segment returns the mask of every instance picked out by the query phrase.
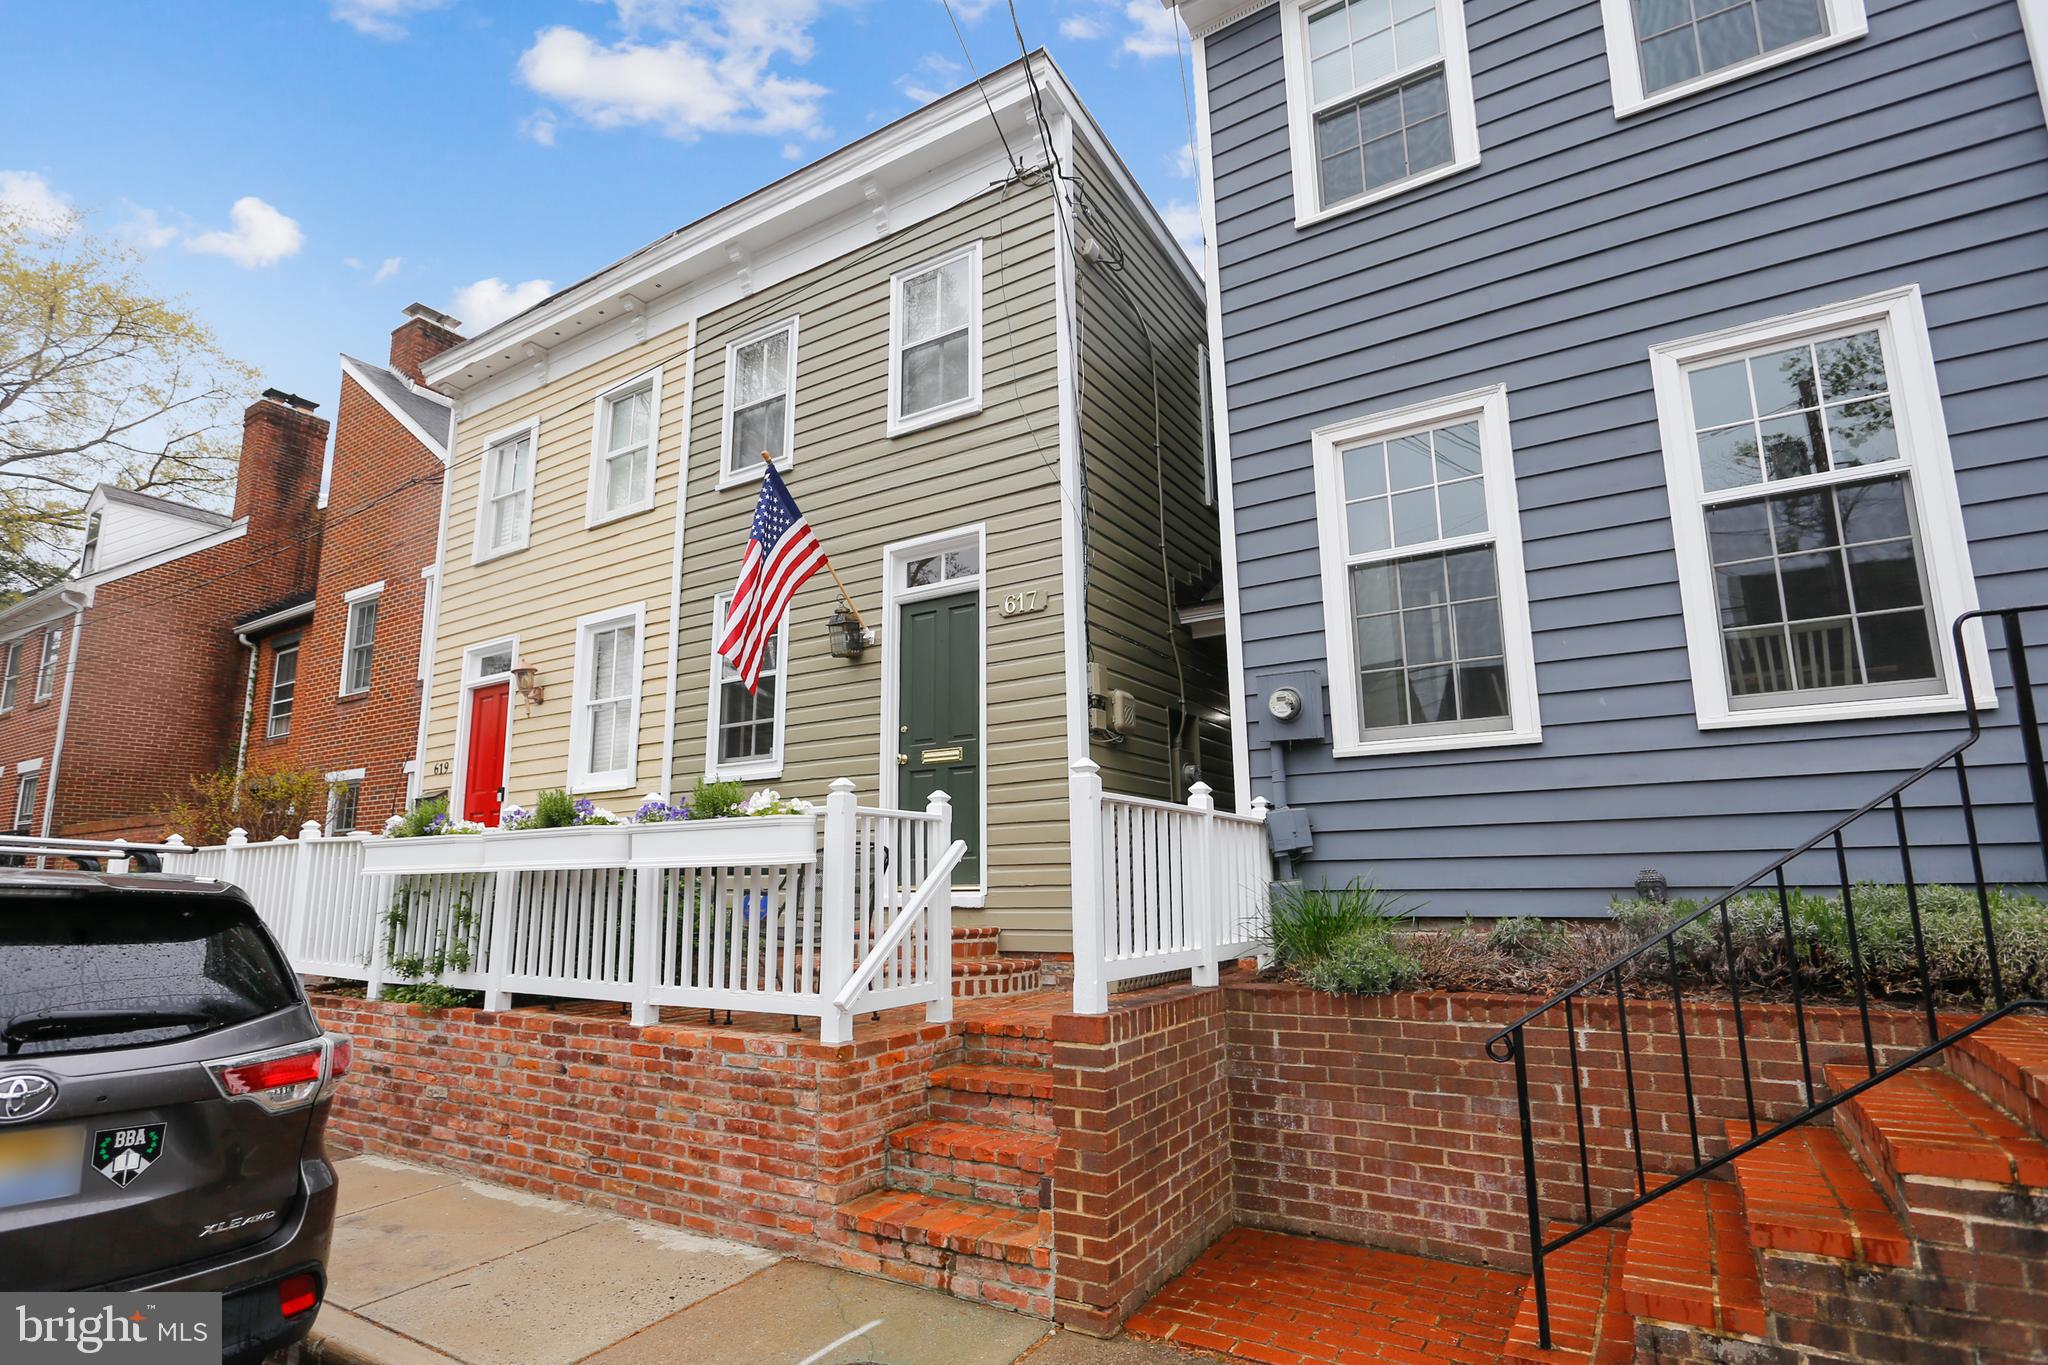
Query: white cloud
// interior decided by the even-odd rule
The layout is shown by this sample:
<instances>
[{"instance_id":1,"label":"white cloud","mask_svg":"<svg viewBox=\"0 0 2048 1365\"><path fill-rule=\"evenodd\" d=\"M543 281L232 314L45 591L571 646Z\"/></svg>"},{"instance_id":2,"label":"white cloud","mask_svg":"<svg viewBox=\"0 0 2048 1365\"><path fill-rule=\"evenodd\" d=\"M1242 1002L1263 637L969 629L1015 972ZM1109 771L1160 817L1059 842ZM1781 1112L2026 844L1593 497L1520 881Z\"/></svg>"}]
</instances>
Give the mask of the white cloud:
<instances>
[{"instance_id":1,"label":"white cloud","mask_svg":"<svg viewBox=\"0 0 2048 1365\"><path fill-rule=\"evenodd\" d=\"M921 106L939 99L962 82L965 70L961 63L935 51L922 57L914 70L897 77L894 84L898 91L913 104Z\"/></svg>"},{"instance_id":2,"label":"white cloud","mask_svg":"<svg viewBox=\"0 0 2048 1365\"><path fill-rule=\"evenodd\" d=\"M970 24L978 22L994 7L996 0L952 0L952 7L962 20Z\"/></svg>"},{"instance_id":3,"label":"white cloud","mask_svg":"<svg viewBox=\"0 0 2048 1365\"><path fill-rule=\"evenodd\" d=\"M365 268L363 262L358 258L352 256L343 258L342 264L347 268L352 270L359 271Z\"/></svg>"},{"instance_id":4,"label":"white cloud","mask_svg":"<svg viewBox=\"0 0 2048 1365\"><path fill-rule=\"evenodd\" d=\"M533 306L553 292L553 282L543 279L531 279L516 285L509 285L499 277L489 277L457 289L450 310L463 320L471 337Z\"/></svg>"},{"instance_id":5,"label":"white cloud","mask_svg":"<svg viewBox=\"0 0 2048 1365\"><path fill-rule=\"evenodd\" d=\"M800 143L790 142L784 144L781 149L781 153L784 159L793 162L798 162L803 160L806 154L805 148Z\"/></svg>"},{"instance_id":6,"label":"white cloud","mask_svg":"<svg viewBox=\"0 0 2048 1365\"><path fill-rule=\"evenodd\" d=\"M1174 171L1178 177L1192 179L1195 173L1195 157L1192 141L1183 143L1173 156Z\"/></svg>"},{"instance_id":7,"label":"white cloud","mask_svg":"<svg viewBox=\"0 0 2048 1365\"><path fill-rule=\"evenodd\" d=\"M1061 36L1075 40L1095 40L1104 36L1105 31L1100 19L1087 15L1071 15L1062 19L1058 27Z\"/></svg>"},{"instance_id":8,"label":"white cloud","mask_svg":"<svg viewBox=\"0 0 2048 1365\"><path fill-rule=\"evenodd\" d=\"M406 21L411 15L441 7L447 0L332 0L329 13L333 19L347 24L361 34L388 40L401 39L407 35Z\"/></svg>"},{"instance_id":9,"label":"white cloud","mask_svg":"<svg viewBox=\"0 0 2048 1365\"><path fill-rule=\"evenodd\" d=\"M30 231L52 235L65 233L75 223L77 216L67 197L52 189L40 174L26 171L0 170L0 209L19 220Z\"/></svg>"},{"instance_id":10,"label":"white cloud","mask_svg":"<svg viewBox=\"0 0 2048 1365\"><path fill-rule=\"evenodd\" d=\"M257 196L243 196L230 207L231 227L188 237L185 244L188 250L225 257L246 270L269 266L296 253L303 244L304 234L296 221Z\"/></svg>"},{"instance_id":11,"label":"white cloud","mask_svg":"<svg viewBox=\"0 0 2048 1365\"><path fill-rule=\"evenodd\" d=\"M382 283L394 277L403 266L404 257L395 256L384 259L372 275L372 284Z\"/></svg>"},{"instance_id":12,"label":"white cloud","mask_svg":"<svg viewBox=\"0 0 2048 1365\"><path fill-rule=\"evenodd\" d=\"M118 236L143 250L154 250L169 245L179 235L176 226L163 222L157 211L137 205L128 204L128 217L115 229Z\"/></svg>"},{"instance_id":13,"label":"white cloud","mask_svg":"<svg viewBox=\"0 0 2048 1365\"><path fill-rule=\"evenodd\" d=\"M544 109L536 111L521 121L520 130L522 134L540 146L551 147L555 146L558 124L557 119L553 111Z\"/></svg>"},{"instance_id":14,"label":"white cloud","mask_svg":"<svg viewBox=\"0 0 2048 1365\"><path fill-rule=\"evenodd\" d=\"M650 126L683 141L718 132L822 135L819 105L828 88L774 68L779 61L806 62L814 50L809 28L824 0L718 0L710 6L671 0L618 0L619 19L628 36L608 45L577 29L558 25L542 31L519 61L520 78L530 90L561 102L594 128ZM640 40L651 29L667 35L661 42Z\"/></svg>"},{"instance_id":15,"label":"white cloud","mask_svg":"<svg viewBox=\"0 0 2048 1365\"><path fill-rule=\"evenodd\" d=\"M1135 27L1124 38L1121 50L1144 59L1175 55L1183 50L1183 40L1179 37L1180 24L1177 11L1168 9L1154 0L1126 0L1125 14Z\"/></svg>"},{"instance_id":16,"label":"white cloud","mask_svg":"<svg viewBox=\"0 0 2048 1365\"><path fill-rule=\"evenodd\" d=\"M1204 236L1201 216L1197 206L1183 201L1174 200L1167 203L1162 210L1162 217L1169 230L1180 244L1199 272L1204 266Z\"/></svg>"}]
</instances>

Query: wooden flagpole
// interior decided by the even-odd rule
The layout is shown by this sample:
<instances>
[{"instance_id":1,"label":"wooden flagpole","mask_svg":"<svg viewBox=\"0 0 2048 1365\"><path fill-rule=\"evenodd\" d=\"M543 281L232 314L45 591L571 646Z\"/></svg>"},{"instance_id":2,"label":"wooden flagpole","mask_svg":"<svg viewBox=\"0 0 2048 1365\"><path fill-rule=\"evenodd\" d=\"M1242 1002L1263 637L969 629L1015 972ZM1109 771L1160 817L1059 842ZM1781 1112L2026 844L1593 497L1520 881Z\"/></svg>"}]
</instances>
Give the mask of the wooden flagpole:
<instances>
[{"instance_id":1,"label":"wooden flagpole","mask_svg":"<svg viewBox=\"0 0 2048 1365\"><path fill-rule=\"evenodd\" d=\"M827 555L825 559L825 565L839 591L846 606L863 633L867 631L864 619L852 599L848 590ZM760 455L766 466L772 469L774 465L774 457L769 451L763 450Z\"/></svg>"}]
</instances>

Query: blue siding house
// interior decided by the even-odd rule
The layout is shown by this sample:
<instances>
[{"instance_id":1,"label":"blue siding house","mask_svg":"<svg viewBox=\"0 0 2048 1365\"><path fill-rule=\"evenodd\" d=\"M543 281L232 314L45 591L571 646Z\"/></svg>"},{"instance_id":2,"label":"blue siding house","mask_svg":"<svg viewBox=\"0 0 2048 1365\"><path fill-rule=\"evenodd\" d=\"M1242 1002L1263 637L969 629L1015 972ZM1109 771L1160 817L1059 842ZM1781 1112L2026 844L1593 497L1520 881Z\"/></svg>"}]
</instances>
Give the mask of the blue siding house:
<instances>
[{"instance_id":1,"label":"blue siding house","mask_svg":"<svg viewBox=\"0 0 2048 1365\"><path fill-rule=\"evenodd\" d=\"M1297 870L1312 882L1371 877L1435 915L1596 914L1652 867L1681 895L1723 889L1883 790L1966 732L1965 674L1991 732L1970 757L1990 879L2038 883L2042 857L2021 767L2003 637L1974 627L1958 660L1948 630L1964 611L2048 601L2048 129L2028 27L2030 0L1180 0L1195 46L1213 375L1232 549L1228 567L1240 789L1304 812L1312 841ZM1907 795L1917 878L1964 881L1971 875L1954 786L1928 781ZM1853 876L1900 880L1888 815L1850 845ZM1266 710L1274 686L1306 678L1325 689L1302 738ZM1834 855L1793 871L1832 883Z\"/></svg>"}]
</instances>

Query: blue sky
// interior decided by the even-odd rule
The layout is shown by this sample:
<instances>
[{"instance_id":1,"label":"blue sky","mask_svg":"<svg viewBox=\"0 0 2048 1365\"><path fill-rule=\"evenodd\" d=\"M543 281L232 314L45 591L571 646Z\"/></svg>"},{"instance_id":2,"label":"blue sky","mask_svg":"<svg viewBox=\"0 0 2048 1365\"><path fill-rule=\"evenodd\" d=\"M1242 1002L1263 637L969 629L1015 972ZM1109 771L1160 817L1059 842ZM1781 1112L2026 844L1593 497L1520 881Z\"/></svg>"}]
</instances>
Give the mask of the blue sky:
<instances>
[{"instance_id":1,"label":"blue sky","mask_svg":"<svg viewBox=\"0 0 2048 1365\"><path fill-rule=\"evenodd\" d=\"M91 229L135 244L151 284L188 302L268 383L310 396L332 415L340 350L381 361L403 305L416 299L456 313L471 331L965 82L969 68L941 0L250 0L233 3L16 1L0 9L0 198L34 214L76 210ZM1025 40L1052 50L1127 162L1185 240L1198 241L1183 96L1187 42L1155 0L1016 0ZM950 0L975 67L986 72L1016 57L1018 47L1004 0Z\"/></svg>"}]
</instances>

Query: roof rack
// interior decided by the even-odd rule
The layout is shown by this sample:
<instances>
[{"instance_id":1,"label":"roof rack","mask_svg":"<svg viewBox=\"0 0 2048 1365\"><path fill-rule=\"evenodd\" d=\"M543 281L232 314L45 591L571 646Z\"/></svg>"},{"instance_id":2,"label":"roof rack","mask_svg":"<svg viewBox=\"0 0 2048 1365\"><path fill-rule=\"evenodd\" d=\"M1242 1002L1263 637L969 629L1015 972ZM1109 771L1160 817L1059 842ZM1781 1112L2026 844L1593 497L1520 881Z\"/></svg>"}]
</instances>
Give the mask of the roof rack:
<instances>
[{"instance_id":1,"label":"roof rack","mask_svg":"<svg viewBox=\"0 0 2048 1365\"><path fill-rule=\"evenodd\" d=\"M89 873L108 870L108 865L119 861L129 870L150 873L163 872L163 853L189 853L194 850L182 841L152 844L131 843L123 839L92 840L0 834L0 860L15 867L26 857L63 857Z\"/></svg>"}]
</instances>

